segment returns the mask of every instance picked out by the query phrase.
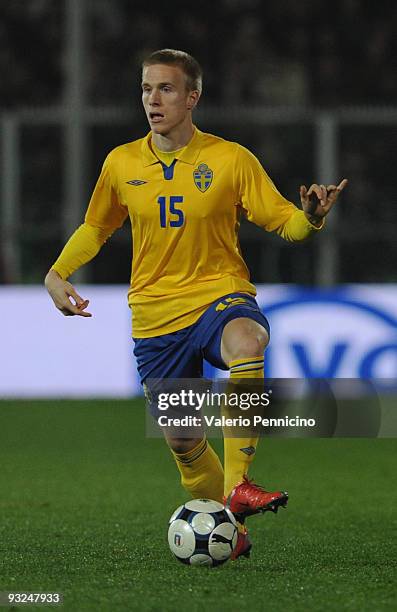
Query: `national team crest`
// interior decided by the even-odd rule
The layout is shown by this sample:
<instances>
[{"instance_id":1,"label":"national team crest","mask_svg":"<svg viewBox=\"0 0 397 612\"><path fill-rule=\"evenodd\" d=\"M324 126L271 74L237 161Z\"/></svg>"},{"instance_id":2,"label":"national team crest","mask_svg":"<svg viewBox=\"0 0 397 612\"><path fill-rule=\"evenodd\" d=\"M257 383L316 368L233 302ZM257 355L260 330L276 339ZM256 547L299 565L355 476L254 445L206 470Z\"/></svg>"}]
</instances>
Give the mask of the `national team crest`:
<instances>
[{"instance_id":1,"label":"national team crest","mask_svg":"<svg viewBox=\"0 0 397 612\"><path fill-rule=\"evenodd\" d=\"M198 167L194 170L193 174L194 182L196 186L201 192L205 192L210 186L212 182L213 178L213 170L209 169L207 164L201 162Z\"/></svg>"}]
</instances>

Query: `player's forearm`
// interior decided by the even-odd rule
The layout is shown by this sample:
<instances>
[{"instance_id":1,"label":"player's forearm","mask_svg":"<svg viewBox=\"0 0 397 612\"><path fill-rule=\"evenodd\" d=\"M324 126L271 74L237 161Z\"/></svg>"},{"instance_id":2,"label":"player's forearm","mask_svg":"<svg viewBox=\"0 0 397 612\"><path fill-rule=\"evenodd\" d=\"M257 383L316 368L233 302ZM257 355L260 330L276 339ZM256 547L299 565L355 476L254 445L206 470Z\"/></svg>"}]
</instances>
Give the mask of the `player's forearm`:
<instances>
[{"instance_id":1,"label":"player's forearm","mask_svg":"<svg viewBox=\"0 0 397 612\"><path fill-rule=\"evenodd\" d=\"M295 242L303 241L310 237L314 233L318 232L323 228L324 224L316 225L310 222L306 215L302 210L297 209L286 222L275 231L284 239L288 241Z\"/></svg>"},{"instance_id":2,"label":"player's forearm","mask_svg":"<svg viewBox=\"0 0 397 612\"><path fill-rule=\"evenodd\" d=\"M74 233L70 238L56 261L51 268L57 272L63 280L69 277L69 276L83 265L93 259L103 245L113 232L113 228L101 228L93 226L85 222Z\"/></svg>"}]
</instances>

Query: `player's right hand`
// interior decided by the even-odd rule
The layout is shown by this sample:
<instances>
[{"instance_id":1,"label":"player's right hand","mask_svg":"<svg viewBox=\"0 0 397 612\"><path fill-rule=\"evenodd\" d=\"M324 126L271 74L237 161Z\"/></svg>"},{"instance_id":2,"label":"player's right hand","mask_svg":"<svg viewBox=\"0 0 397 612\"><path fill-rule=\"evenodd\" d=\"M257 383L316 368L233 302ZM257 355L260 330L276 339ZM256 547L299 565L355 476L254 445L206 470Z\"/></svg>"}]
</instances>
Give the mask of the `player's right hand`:
<instances>
[{"instance_id":1,"label":"player's right hand","mask_svg":"<svg viewBox=\"0 0 397 612\"><path fill-rule=\"evenodd\" d=\"M57 309L61 311L64 316L77 316L90 317L93 315L85 310L89 304L89 300L85 300L80 296L78 294L71 283L62 279L58 273L54 270L50 270L45 279L45 286Z\"/></svg>"}]
</instances>

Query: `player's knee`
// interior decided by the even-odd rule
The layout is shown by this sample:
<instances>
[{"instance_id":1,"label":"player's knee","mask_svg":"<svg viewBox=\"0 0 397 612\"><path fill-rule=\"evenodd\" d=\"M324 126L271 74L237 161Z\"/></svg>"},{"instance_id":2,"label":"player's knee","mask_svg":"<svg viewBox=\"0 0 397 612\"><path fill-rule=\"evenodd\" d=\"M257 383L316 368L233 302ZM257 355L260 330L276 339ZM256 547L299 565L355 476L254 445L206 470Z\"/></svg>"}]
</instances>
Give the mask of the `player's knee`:
<instances>
[{"instance_id":1,"label":"player's knee","mask_svg":"<svg viewBox=\"0 0 397 612\"><path fill-rule=\"evenodd\" d=\"M265 330L263 332L259 330L253 334L250 334L244 337L240 337L233 347L230 361L245 358L262 356L268 343L268 336Z\"/></svg>"},{"instance_id":2,"label":"player's knee","mask_svg":"<svg viewBox=\"0 0 397 612\"><path fill-rule=\"evenodd\" d=\"M167 442L170 447L175 453L179 454L188 452L193 449L199 444L200 440L193 438L167 438Z\"/></svg>"}]
</instances>

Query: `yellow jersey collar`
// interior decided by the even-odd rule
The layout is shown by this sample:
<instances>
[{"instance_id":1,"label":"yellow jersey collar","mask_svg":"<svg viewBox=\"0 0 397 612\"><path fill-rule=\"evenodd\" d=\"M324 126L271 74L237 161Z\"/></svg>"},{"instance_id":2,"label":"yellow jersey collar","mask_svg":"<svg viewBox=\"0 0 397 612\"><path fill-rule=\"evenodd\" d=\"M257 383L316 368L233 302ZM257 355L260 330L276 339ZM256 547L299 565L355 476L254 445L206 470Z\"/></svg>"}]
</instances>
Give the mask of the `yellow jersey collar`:
<instances>
[{"instance_id":1,"label":"yellow jersey collar","mask_svg":"<svg viewBox=\"0 0 397 612\"><path fill-rule=\"evenodd\" d=\"M175 157L181 161L193 165L195 164L199 156L202 146L202 132L195 127L193 135L190 141L182 151L181 153L177 153ZM160 162L153 152L150 146L150 142L152 137L152 132L149 132L142 142L141 149L143 165L144 167Z\"/></svg>"}]
</instances>

